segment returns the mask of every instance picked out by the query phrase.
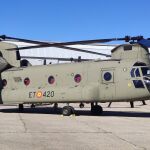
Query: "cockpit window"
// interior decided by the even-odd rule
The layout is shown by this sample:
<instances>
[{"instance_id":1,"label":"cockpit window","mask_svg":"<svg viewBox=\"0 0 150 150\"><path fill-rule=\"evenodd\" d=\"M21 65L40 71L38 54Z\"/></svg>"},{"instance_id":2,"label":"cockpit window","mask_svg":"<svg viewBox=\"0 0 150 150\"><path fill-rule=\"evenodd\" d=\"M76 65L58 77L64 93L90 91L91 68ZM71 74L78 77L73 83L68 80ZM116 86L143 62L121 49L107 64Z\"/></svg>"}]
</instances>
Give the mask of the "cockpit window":
<instances>
[{"instance_id":1,"label":"cockpit window","mask_svg":"<svg viewBox=\"0 0 150 150\"><path fill-rule=\"evenodd\" d=\"M143 82L140 80L133 80L133 81L135 88L145 88Z\"/></svg>"},{"instance_id":2,"label":"cockpit window","mask_svg":"<svg viewBox=\"0 0 150 150\"><path fill-rule=\"evenodd\" d=\"M144 77L144 81L149 92L150 92L150 79L146 77Z\"/></svg>"},{"instance_id":3,"label":"cockpit window","mask_svg":"<svg viewBox=\"0 0 150 150\"><path fill-rule=\"evenodd\" d=\"M146 64L142 62L137 62L132 66L146 66Z\"/></svg>"},{"instance_id":4,"label":"cockpit window","mask_svg":"<svg viewBox=\"0 0 150 150\"><path fill-rule=\"evenodd\" d=\"M150 68L146 67L141 67L142 72L143 76L150 76Z\"/></svg>"},{"instance_id":5,"label":"cockpit window","mask_svg":"<svg viewBox=\"0 0 150 150\"><path fill-rule=\"evenodd\" d=\"M136 77L140 77L140 75L139 68L137 68L135 72Z\"/></svg>"},{"instance_id":6,"label":"cockpit window","mask_svg":"<svg viewBox=\"0 0 150 150\"><path fill-rule=\"evenodd\" d=\"M131 73L131 77L135 77L134 70L135 72L135 68L132 68L131 72L129 73Z\"/></svg>"},{"instance_id":7,"label":"cockpit window","mask_svg":"<svg viewBox=\"0 0 150 150\"><path fill-rule=\"evenodd\" d=\"M130 71L131 77L140 77L140 73L139 68L132 68L131 73Z\"/></svg>"}]
</instances>

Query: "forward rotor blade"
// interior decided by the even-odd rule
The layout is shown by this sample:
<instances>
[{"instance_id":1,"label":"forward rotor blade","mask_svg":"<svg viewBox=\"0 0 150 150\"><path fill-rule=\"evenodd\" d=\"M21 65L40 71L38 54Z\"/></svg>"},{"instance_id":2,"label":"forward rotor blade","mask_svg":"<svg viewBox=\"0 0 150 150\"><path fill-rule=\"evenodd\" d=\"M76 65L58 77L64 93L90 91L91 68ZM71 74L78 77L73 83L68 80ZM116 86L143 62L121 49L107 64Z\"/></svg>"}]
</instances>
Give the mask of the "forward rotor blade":
<instances>
[{"instance_id":1,"label":"forward rotor blade","mask_svg":"<svg viewBox=\"0 0 150 150\"><path fill-rule=\"evenodd\" d=\"M77 58L66 58L52 57L44 57L30 56L21 56L21 58L25 59L23 58L28 59L40 59L45 60L46 59L53 60L66 61L78 61L79 59ZM89 61L93 59L91 59L80 59L81 61Z\"/></svg>"},{"instance_id":2,"label":"forward rotor blade","mask_svg":"<svg viewBox=\"0 0 150 150\"><path fill-rule=\"evenodd\" d=\"M139 40L138 43L143 45L149 48L150 46L150 39L141 39L143 40Z\"/></svg>"}]
</instances>

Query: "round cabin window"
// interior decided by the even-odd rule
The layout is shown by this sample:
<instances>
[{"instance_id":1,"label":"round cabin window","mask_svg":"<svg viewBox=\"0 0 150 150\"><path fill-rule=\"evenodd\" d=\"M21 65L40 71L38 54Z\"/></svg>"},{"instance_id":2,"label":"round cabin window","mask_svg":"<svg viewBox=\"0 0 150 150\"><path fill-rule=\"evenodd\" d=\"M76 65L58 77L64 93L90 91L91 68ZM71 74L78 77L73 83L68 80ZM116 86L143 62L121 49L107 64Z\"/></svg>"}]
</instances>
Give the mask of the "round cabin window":
<instances>
[{"instance_id":1,"label":"round cabin window","mask_svg":"<svg viewBox=\"0 0 150 150\"><path fill-rule=\"evenodd\" d=\"M108 72L104 73L104 77L103 75L104 80L109 81L112 79L112 76L110 72Z\"/></svg>"},{"instance_id":2,"label":"round cabin window","mask_svg":"<svg viewBox=\"0 0 150 150\"><path fill-rule=\"evenodd\" d=\"M48 79L49 84L53 84L55 82L55 78L52 76L51 75Z\"/></svg>"},{"instance_id":3,"label":"round cabin window","mask_svg":"<svg viewBox=\"0 0 150 150\"><path fill-rule=\"evenodd\" d=\"M25 78L24 81L24 83L27 87L30 83L30 79L29 78Z\"/></svg>"},{"instance_id":4,"label":"round cabin window","mask_svg":"<svg viewBox=\"0 0 150 150\"><path fill-rule=\"evenodd\" d=\"M74 78L74 81L77 83L81 82L81 75L80 74L76 74Z\"/></svg>"},{"instance_id":5,"label":"round cabin window","mask_svg":"<svg viewBox=\"0 0 150 150\"><path fill-rule=\"evenodd\" d=\"M7 85L7 80L5 79L2 80L2 85L5 86Z\"/></svg>"}]
</instances>

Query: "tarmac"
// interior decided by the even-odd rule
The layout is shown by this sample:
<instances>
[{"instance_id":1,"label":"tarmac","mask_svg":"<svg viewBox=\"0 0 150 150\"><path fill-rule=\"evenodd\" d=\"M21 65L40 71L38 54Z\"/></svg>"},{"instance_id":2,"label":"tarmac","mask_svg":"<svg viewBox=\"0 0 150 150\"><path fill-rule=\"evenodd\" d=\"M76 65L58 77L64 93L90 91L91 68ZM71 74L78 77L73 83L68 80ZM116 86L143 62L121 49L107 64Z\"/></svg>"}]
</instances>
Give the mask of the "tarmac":
<instances>
[{"instance_id":1,"label":"tarmac","mask_svg":"<svg viewBox=\"0 0 150 150\"><path fill-rule=\"evenodd\" d=\"M0 150L150 150L150 101L146 101L147 105L142 105L142 102L135 102L135 108L130 108L130 104L126 102L122 103L112 103L111 107L107 108L108 103L102 104L104 112L101 116L92 116L90 113L90 105L86 104L84 109L80 109L76 103L71 106L74 106L76 111L76 116L73 115L65 117L60 114L61 108L56 113L51 106L39 106L35 108L31 108L27 105L23 112L19 112L16 105L6 106L0 105Z\"/></svg>"}]
</instances>

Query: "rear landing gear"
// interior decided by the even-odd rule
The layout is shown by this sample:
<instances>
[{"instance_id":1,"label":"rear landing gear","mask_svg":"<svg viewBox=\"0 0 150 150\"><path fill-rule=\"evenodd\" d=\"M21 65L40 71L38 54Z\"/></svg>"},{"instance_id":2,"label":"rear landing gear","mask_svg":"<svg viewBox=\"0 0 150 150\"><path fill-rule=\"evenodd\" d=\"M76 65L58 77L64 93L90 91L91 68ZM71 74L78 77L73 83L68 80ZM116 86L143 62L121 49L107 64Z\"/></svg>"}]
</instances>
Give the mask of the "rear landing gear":
<instances>
[{"instance_id":1,"label":"rear landing gear","mask_svg":"<svg viewBox=\"0 0 150 150\"><path fill-rule=\"evenodd\" d=\"M35 104L31 104L31 108L35 108Z\"/></svg>"},{"instance_id":2,"label":"rear landing gear","mask_svg":"<svg viewBox=\"0 0 150 150\"><path fill-rule=\"evenodd\" d=\"M134 108L134 102L132 101L130 101L130 104L131 108Z\"/></svg>"},{"instance_id":3,"label":"rear landing gear","mask_svg":"<svg viewBox=\"0 0 150 150\"><path fill-rule=\"evenodd\" d=\"M84 108L84 104L82 103L80 103L79 106L80 108Z\"/></svg>"},{"instance_id":4,"label":"rear landing gear","mask_svg":"<svg viewBox=\"0 0 150 150\"><path fill-rule=\"evenodd\" d=\"M24 108L23 104L19 104L19 111L23 111L24 109Z\"/></svg>"},{"instance_id":5,"label":"rear landing gear","mask_svg":"<svg viewBox=\"0 0 150 150\"><path fill-rule=\"evenodd\" d=\"M58 103L54 103L53 109L56 110L58 109Z\"/></svg>"},{"instance_id":6,"label":"rear landing gear","mask_svg":"<svg viewBox=\"0 0 150 150\"><path fill-rule=\"evenodd\" d=\"M98 102L94 103L91 103L91 114L94 115L101 115L103 112L103 108L99 105L96 103ZM68 105L63 107L62 110L62 115L65 116L70 116L71 114L75 114L75 110L74 109L71 105L70 107L69 104ZM84 104L81 103L79 106L81 108L83 108Z\"/></svg>"},{"instance_id":7,"label":"rear landing gear","mask_svg":"<svg viewBox=\"0 0 150 150\"><path fill-rule=\"evenodd\" d=\"M146 103L143 99L142 101L143 105L146 105Z\"/></svg>"},{"instance_id":8,"label":"rear landing gear","mask_svg":"<svg viewBox=\"0 0 150 150\"><path fill-rule=\"evenodd\" d=\"M63 116L70 116L71 114L75 114L74 109L72 106L65 106L62 108L62 112Z\"/></svg>"},{"instance_id":9,"label":"rear landing gear","mask_svg":"<svg viewBox=\"0 0 150 150\"><path fill-rule=\"evenodd\" d=\"M94 106L94 103L91 103L91 114L94 115L101 115L103 112L103 108L99 105L96 103Z\"/></svg>"}]
</instances>

